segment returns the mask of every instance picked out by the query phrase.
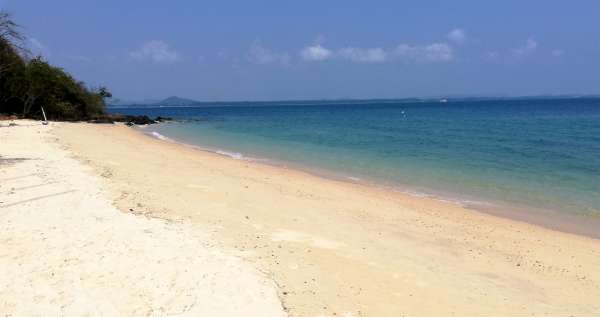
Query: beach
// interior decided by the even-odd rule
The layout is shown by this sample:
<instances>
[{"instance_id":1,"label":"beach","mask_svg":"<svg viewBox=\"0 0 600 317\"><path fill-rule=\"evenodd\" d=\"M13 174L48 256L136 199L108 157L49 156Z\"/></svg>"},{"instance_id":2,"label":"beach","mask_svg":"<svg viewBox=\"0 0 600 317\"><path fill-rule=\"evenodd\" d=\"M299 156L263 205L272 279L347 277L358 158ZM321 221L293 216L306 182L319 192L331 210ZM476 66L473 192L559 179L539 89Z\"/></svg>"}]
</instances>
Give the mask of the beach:
<instances>
[{"instance_id":1,"label":"beach","mask_svg":"<svg viewBox=\"0 0 600 317\"><path fill-rule=\"evenodd\" d=\"M67 306L66 316L95 310L110 315L178 314L199 315L300 316L597 316L600 309L600 239L558 231L511 219L478 212L457 204L366 185L329 179L292 169L236 159L153 138L123 125L97 125L81 123L53 123L46 127L21 121L19 127L1 128L2 158L35 158L2 164L0 196L3 228L0 238L7 247L1 253L0 309L20 316L24 310L57 312Z\"/></svg>"},{"instance_id":2,"label":"beach","mask_svg":"<svg viewBox=\"0 0 600 317\"><path fill-rule=\"evenodd\" d=\"M7 127L3 121L0 131L0 309L2 316L277 316L285 316L276 286L270 278L240 257L237 251L220 246L209 232L184 220L165 220L122 212L115 208L104 184L106 175L96 175L93 170L73 158L74 152L65 150L52 133L63 128L63 124L55 123L46 126L34 121L18 121L16 126Z\"/></svg>"}]
</instances>

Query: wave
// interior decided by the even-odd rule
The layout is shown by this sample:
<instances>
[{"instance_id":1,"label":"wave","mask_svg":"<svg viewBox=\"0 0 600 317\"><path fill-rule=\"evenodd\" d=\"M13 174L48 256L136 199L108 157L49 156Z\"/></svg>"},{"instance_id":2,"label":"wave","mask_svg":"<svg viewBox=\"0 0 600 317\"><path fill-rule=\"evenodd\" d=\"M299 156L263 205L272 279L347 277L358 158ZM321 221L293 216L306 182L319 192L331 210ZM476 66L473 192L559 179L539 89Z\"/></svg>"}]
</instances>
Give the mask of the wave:
<instances>
[{"instance_id":1,"label":"wave","mask_svg":"<svg viewBox=\"0 0 600 317\"><path fill-rule=\"evenodd\" d=\"M234 159L242 160L246 160L249 159L245 157L242 153L234 152L229 152L221 150L216 150L215 153L233 158Z\"/></svg>"},{"instance_id":2,"label":"wave","mask_svg":"<svg viewBox=\"0 0 600 317\"><path fill-rule=\"evenodd\" d=\"M148 133L152 136L158 139L165 141L169 141L174 142L173 140L155 131L151 131L153 132Z\"/></svg>"},{"instance_id":3,"label":"wave","mask_svg":"<svg viewBox=\"0 0 600 317\"><path fill-rule=\"evenodd\" d=\"M163 141L167 141L181 144L182 145L200 150L205 151L212 152L217 154L222 155L235 159L239 160L258 161L268 161L265 159L255 159L245 156L241 153L237 152L230 152L222 150L216 149L211 149L202 147L195 145L184 143L178 142L175 140L161 134L155 131L146 133L155 138Z\"/></svg>"},{"instance_id":4,"label":"wave","mask_svg":"<svg viewBox=\"0 0 600 317\"><path fill-rule=\"evenodd\" d=\"M258 158L247 156L239 152L232 152L220 149L211 148L180 142L163 135L155 131L147 132L147 134L159 140L177 143L187 147L193 148L198 150L210 152L228 157L233 159L256 162L261 162L278 166L287 166L283 162L279 162L264 158ZM473 200L469 200L449 195L428 193L424 191L419 191L414 189L400 188L394 186L391 188L417 198L428 198L443 202L458 204L464 206L489 206L493 205L488 202ZM363 183L364 179L354 176L342 176L342 178L353 183ZM308 171L312 171L309 167ZM322 175L324 174L316 173Z\"/></svg>"}]
</instances>

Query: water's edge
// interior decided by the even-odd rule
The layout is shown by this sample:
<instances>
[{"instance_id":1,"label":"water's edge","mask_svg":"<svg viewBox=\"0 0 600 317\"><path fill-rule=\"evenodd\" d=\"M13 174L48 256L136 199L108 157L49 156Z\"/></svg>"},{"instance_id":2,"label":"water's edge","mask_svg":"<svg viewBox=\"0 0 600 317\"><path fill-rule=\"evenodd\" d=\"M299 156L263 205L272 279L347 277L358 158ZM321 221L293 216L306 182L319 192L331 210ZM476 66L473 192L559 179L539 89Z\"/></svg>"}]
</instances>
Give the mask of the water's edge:
<instances>
[{"instance_id":1,"label":"water's edge","mask_svg":"<svg viewBox=\"0 0 600 317\"><path fill-rule=\"evenodd\" d=\"M593 216L569 214L557 211L513 204L497 201L467 199L454 196L449 193L434 192L423 188L418 189L404 184L396 184L392 185L341 174L334 171L307 166L291 162L278 161L268 158L262 158L246 156L242 153L207 147L182 142L154 131L150 131L146 125L134 129L147 136L163 141L172 143L196 150L219 155L231 159L244 160L258 164L263 164L280 168L296 170L326 179L350 183L406 194L415 197L435 200L446 203L457 204L467 209L491 215L527 223L558 231L584 236L600 240L600 219Z\"/></svg>"}]
</instances>

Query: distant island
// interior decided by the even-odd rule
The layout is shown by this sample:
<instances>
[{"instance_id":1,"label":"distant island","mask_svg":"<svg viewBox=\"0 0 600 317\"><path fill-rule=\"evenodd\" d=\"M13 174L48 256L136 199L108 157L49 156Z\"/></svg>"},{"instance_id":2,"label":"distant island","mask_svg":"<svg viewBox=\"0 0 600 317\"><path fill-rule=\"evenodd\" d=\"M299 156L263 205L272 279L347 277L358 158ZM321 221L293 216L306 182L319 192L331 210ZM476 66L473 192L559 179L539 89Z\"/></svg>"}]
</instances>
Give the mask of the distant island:
<instances>
[{"instance_id":1,"label":"distant island","mask_svg":"<svg viewBox=\"0 0 600 317\"><path fill-rule=\"evenodd\" d=\"M375 103L379 104L386 103L393 104L426 103L468 102L502 100L538 100L569 99L592 98L600 98L600 95L584 94L566 94L562 95L500 96L459 95L426 97L395 98L387 99L383 98L363 99L349 99L351 98L329 99L293 100L253 101L200 101L176 96L172 96L159 101L154 100L130 101L113 98L107 100L107 108L137 108L170 107L215 107L238 106L293 106L316 105L346 105L350 104L355 105L363 104L366 105Z\"/></svg>"},{"instance_id":2,"label":"distant island","mask_svg":"<svg viewBox=\"0 0 600 317\"><path fill-rule=\"evenodd\" d=\"M134 101L123 100L115 98L109 99L107 102L109 107L135 106L168 107L174 107L189 106L202 103L202 102L190 99L182 98L176 96L172 96L165 99L158 101L154 100Z\"/></svg>"}]
</instances>

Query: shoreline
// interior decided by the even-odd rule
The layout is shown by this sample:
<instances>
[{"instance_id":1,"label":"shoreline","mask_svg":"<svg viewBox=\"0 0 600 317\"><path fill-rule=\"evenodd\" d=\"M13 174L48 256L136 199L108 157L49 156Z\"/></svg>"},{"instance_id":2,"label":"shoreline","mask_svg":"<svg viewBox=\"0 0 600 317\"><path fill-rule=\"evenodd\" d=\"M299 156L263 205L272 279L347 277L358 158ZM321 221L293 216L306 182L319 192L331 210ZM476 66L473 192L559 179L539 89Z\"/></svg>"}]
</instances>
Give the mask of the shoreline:
<instances>
[{"instance_id":1,"label":"shoreline","mask_svg":"<svg viewBox=\"0 0 600 317\"><path fill-rule=\"evenodd\" d=\"M268 274L279 287L283 304L290 316L339 316L514 315L593 316L600 308L596 300L600 295L600 240L567 233L466 209L461 206L371 187L323 178L306 172L233 159L154 139L123 125L62 124L54 131L59 143L107 179L116 206L124 212L150 216L176 222L185 221L207 228L224 247L237 250L239 255Z\"/></svg>"},{"instance_id":2,"label":"shoreline","mask_svg":"<svg viewBox=\"0 0 600 317\"><path fill-rule=\"evenodd\" d=\"M151 126L133 127L133 129L148 137L165 142L170 142L174 144L195 150L222 156L228 159L239 160L279 168L297 171L330 180L374 188L419 198L429 199L444 203L459 205L463 208L490 215L505 218L571 234L580 235L600 240L600 217L583 214L575 214L502 201L472 200L476 197L458 197L449 193L444 194L424 189L416 189L404 184L389 184L379 183L374 180L367 180L315 167L308 167L290 162L279 161L268 158L258 158L247 156L239 152L230 152L226 150L209 148L180 141L154 131L144 131Z\"/></svg>"}]
</instances>

